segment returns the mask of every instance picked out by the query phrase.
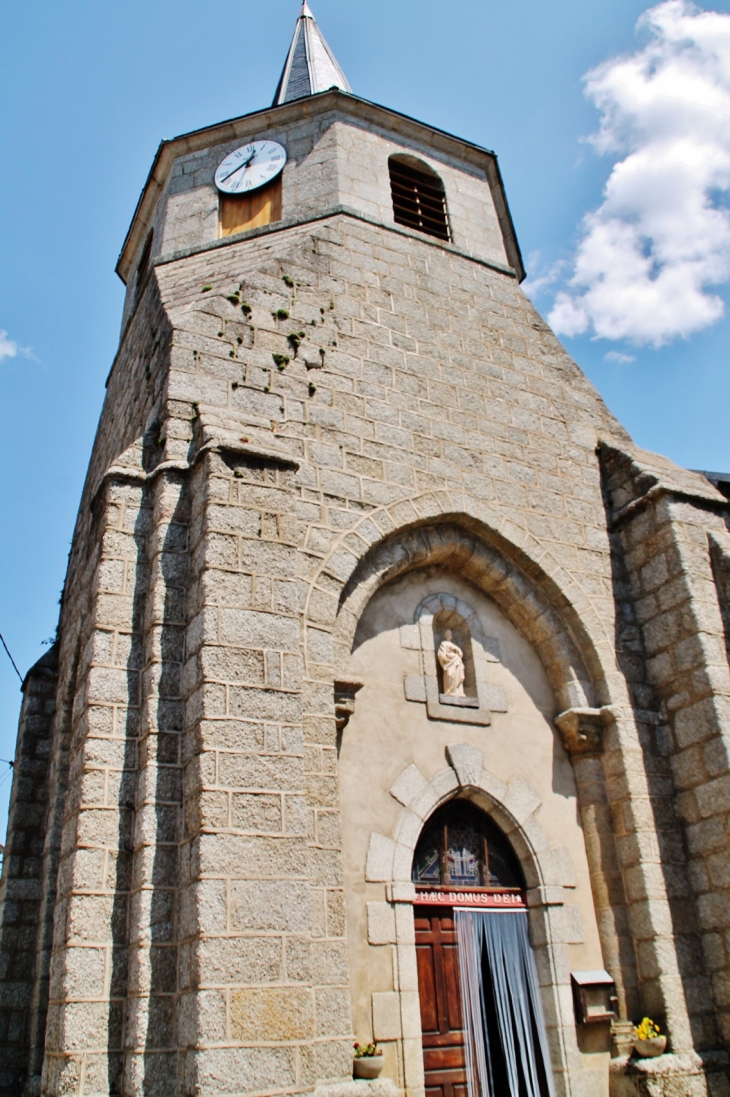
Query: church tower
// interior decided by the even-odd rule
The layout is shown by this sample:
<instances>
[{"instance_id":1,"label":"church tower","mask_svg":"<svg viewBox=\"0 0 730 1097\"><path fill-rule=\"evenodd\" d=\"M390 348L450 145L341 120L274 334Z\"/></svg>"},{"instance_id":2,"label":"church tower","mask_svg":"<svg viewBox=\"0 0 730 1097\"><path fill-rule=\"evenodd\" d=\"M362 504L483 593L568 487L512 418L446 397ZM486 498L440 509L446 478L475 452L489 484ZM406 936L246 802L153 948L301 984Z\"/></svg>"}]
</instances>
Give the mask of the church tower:
<instances>
[{"instance_id":1,"label":"church tower","mask_svg":"<svg viewBox=\"0 0 730 1097\"><path fill-rule=\"evenodd\" d=\"M495 154L353 94L305 0L272 107L161 144L117 262L126 292L121 332L76 525L55 647L28 673L24 688L0 906L0 1096L255 1097L316 1093L318 1097L460 1097L485 1093L597 1097L656 1094L727 1097L730 1026L730 541L727 499L703 477L637 449L519 288L525 273ZM631 1057L631 1023L649 1014L669 1040L657 1059ZM353 1041L381 1047L380 1079L353 1081Z\"/></svg>"}]
</instances>

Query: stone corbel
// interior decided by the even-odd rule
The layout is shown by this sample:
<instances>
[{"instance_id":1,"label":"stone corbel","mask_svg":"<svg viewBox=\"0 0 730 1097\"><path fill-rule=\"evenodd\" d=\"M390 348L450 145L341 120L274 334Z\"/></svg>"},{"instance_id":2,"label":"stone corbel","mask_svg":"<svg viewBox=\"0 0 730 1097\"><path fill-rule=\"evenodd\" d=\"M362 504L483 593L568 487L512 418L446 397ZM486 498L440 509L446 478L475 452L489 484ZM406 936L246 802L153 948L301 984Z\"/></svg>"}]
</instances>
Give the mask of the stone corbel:
<instances>
[{"instance_id":1,"label":"stone corbel","mask_svg":"<svg viewBox=\"0 0 730 1097\"><path fill-rule=\"evenodd\" d=\"M363 686L363 682L351 677L341 676L334 681L334 697L336 722L337 730L341 732L345 727L355 710L355 697L357 693Z\"/></svg>"},{"instance_id":2,"label":"stone corbel","mask_svg":"<svg viewBox=\"0 0 730 1097\"><path fill-rule=\"evenodd\" d=\"M554 721L560 733L564 748L571 757L578 756L596 755L603 752L603 736L605 728L614 718L609 706L598 708L579 708L569 709L558 715Z\"/></svg>"},{"instance_id":3,"label":"stone corbel","mask_svg":"<svg viewBox=\"0 0 730 1097\"><path fill-rule=\"evenodd\" d=\"M276 433L278 422L231 409L199 403L195 405L194 436L196 452L195 460L210 450L222 452L243 458L251 458L297 470L300 462L288 439L279 437Z\"/></svg>"}]
</instances>

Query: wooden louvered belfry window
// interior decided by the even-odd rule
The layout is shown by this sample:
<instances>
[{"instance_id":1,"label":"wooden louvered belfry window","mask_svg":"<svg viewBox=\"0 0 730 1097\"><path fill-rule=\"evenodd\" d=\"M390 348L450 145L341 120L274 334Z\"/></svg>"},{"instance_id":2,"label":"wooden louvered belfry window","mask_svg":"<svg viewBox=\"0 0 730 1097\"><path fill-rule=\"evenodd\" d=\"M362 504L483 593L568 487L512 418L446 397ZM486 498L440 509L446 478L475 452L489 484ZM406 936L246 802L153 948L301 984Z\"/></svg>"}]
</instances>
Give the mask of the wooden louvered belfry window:
<instances>
[{"instance_id":1,"label":"wooden louvered belfry window","mask_svg":"<svg viewBox=\"0 0 730 1097\"><path fill-rule=\"evenodd\" d=\"M418 167L410 162L394 157L389 160L390 179L395 222L446 241L450 241L450 236L443 183L436 174Z\"/></svg>"}]
</instances>

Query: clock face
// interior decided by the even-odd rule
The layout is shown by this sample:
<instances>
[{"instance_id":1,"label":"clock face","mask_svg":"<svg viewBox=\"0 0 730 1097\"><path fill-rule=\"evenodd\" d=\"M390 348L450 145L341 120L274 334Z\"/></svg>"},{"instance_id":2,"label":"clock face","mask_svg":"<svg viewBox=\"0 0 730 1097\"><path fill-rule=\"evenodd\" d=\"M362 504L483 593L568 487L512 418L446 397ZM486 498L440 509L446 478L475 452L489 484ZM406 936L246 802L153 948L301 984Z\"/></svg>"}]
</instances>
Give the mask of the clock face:
<instances>
[{"instance_id":1,"label":"clock face","mask_svg":"<svg viewBox=\"0 0 730 1097\"><path fill-rule=\"evenodd\" d=\"M272 141L256 141L238 148L227 156L218 167L215 176L215 184L220 191L230 194L241 194L249 192L269 182L281 172L287 160L286 150L279 144Z\"/></svg>"}]
</instances>

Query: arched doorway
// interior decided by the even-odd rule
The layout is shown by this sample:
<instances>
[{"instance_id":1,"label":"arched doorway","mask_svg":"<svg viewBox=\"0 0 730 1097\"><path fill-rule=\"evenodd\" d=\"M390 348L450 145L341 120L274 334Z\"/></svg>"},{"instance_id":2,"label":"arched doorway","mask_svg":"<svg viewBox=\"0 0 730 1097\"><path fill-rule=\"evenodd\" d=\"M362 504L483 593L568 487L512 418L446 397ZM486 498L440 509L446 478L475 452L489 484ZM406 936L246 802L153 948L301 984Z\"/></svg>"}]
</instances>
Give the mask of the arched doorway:
<instances>
[{"instance_id":1,"label":"arched doorway","mask_svg":"<svg viewBox=\"0 0 730 1097\"><path fill-rule=\"evenodd\" d=\"M414 854L412 874L417 893L414 911L426 1094L430 1097L552 1097L554 1090L535 967L528 935L524 879L520 865L506 837L492 820L469 801L456 798L437 810L425 825Z\"/></svg>"}]
</instances>

